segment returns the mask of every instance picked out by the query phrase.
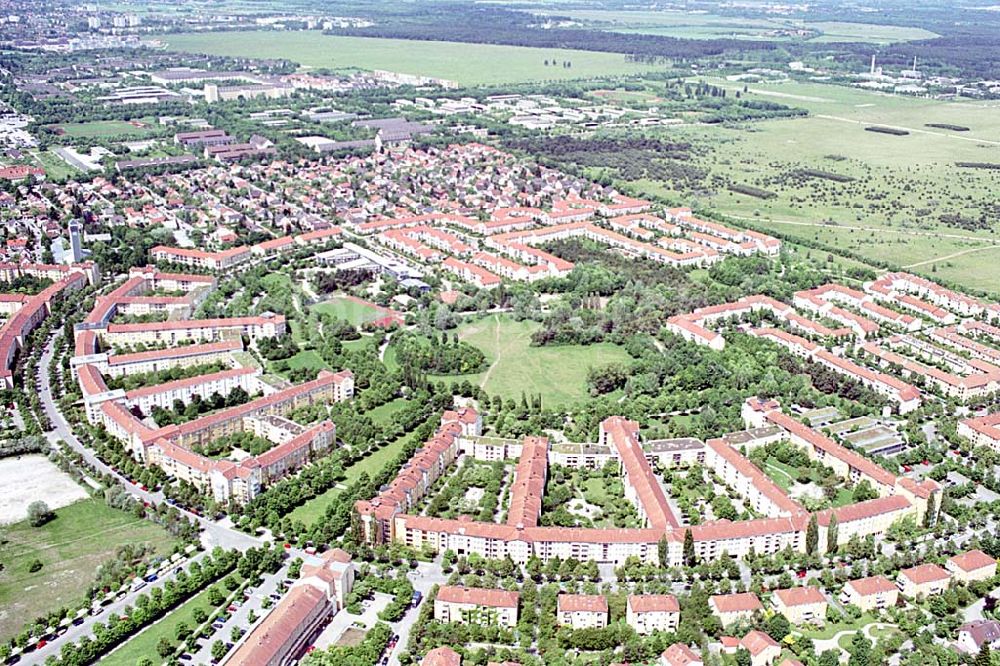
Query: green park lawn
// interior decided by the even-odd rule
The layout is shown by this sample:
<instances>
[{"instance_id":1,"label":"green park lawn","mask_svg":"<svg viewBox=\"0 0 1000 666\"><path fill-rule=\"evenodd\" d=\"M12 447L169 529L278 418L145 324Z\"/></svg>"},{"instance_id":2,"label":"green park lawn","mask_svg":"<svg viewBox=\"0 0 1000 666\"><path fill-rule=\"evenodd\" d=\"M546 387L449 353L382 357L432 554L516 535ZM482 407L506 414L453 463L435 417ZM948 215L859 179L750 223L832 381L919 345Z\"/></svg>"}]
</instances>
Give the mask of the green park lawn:
<instances>
[{"instance_id":1,"label":"green park lawn","mask_svg":"<svg viewBox=\"0 0 1000 666\"><path fill-rule=\"evenodd\" d=\"M389 423L398 412L410 404L409 400L402 398L398 398L385 404L375 408L367 412L367 416L371 417L374 421L380 424Z\"/></svg>"},{"instance_id":2,"label":"green park lawn","mask_svg":"<svg viewBox=\"0 0 1000 666\"><path fill-rule=\"evenodd\" d=\"M403 436L356 462L345 469L345 485L349 485L358 479L362 473L366 473L371 477L381 471L385 466L399 455L406 443L409 435ZM334 487L298 506L289 514L289 518L294 521L300 521L306 525L310 525L324 515L326 509L341 490Z\"/></svg>"},{"instance_id":3,"label":"green park lawn","mask_svg":"<svg viewBox=\"0 0 1000 666\"><path fill-rule=\"evenodd\" d=\"M312 306L312 310L329 314L339 319L343 319L355 326L360 326L379 317L379 312L373 307L341 297L335 297Z\"/></svg>"},{"instance_id":4,"label":"green park lawn","mask_svg":"<svg viewBox=\"0 0 1000 666\"><path fill-rule=\"evenodd\" d=\"M99 566L113 558L117 546L130 543L149 543L160 554L169 554L176 542L166 531L150 522L109 507L100 499L85 499L55 511L56 517L48 523L36 528L24 522L4 527L5 540L0 545L0 609L0 638L7 638L17 633L27 621L63 606L71 606L80 603ZM42 568L33 574L29 572L29 564L36 559L42 562Z\"/></svg>"},{"instance_id":5,"label":"green park lawn","mask_svg":"<svg viewBox=\"0 0 1000 666\"><path fill-rule=\"evenodd\" d=\"M193 597L176 608L165 617L134 636L109 655L101 659L101 664L111 666L133 666L143 657L156 655L156 647L161 638L166 638L174 644L179 645L175 633L178 625L183 622L193 631L198 627L194 619L194 613L197 608L202 608L210 618L217 609L208 602L210 585ZM230 639L228 626L218 637L226 642ZM229 594L220 584L220 589L228 598ZM212 638L212 642L218 638Z\"/></svg>"},{"instance_id":6,"label":"green park lawn","mask_svg":"<svg viewBox=\"0 0 1000 666\"><path fill-rule=\"evenodd\" d=\"M54 126L62 129L65 137L78 138L98 138L124 136L140 137L151 131L152 127L138 127L126 121L114 120L59 124ZM144 119L144 122L149 122L153 119Z\"/></svg>"},{"instance_id":7,"label":"green park lawn","mask_svg":"<svg viewBox=\"0 0 1000 666\"><path fill-rule=\"evenodd\" d=\"M261 58L287 58L305 67L381 69L410 74L432 76L453 80L465 85L486 85L632 74L657 68L651 65L627 62L624 55L564 49L546 49L515 46L474 44L323 35L320 31L279 32L275 30L202 34L184 33L162 36L170 50L233 56L251 56ZM562 67L563 61L570 61L571 67ZM545 65L556 60L558 65Z\"/></svg>"},{"instance_id":8,"label":"green park lawn","mask_svg":"<svg viewBox=\"0 0 1000 666\"><path fill-rule=\"evenodd\" d=\"M518 399L523 394L542 394L543 406L560 407L585 399L588 395L586 377L589 369L629 359L623 347L608 343L584 346L570 345L535 347L530 346L530 336L540 325L530 321L517 322L506 316L494 315L487 318L464 323L457 328L460 339L477 347L485 354L488 365L485 371L468 375L430 377L447 381L468 381L481 386L491 395L499 395L506 399Z\"/></svg>"}]
</instances>

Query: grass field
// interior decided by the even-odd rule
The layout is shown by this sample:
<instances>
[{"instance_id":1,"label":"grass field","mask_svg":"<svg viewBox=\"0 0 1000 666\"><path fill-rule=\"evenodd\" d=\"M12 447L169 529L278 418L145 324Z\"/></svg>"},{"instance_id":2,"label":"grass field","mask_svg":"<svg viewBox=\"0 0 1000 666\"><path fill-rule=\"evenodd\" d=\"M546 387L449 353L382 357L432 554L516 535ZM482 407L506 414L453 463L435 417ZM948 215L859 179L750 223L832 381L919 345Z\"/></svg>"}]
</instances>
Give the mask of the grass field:
<instances>
[{"instance_id":1,"label":"grass field","mask_svg":"<svg viewBox=\"0 0 1000 666\"><path fill-rule=\"evenodd\" d=\"M622 32L659 35L690 39L711 39L724 38L786 41L795 38L787 32L804 29L820 32L819 36L811 37L805 41L826 42L856 42L885 43L934 38L936 33L915 27L843 22L806 22L795 20L748 18L725 16L702 12L688 12L677 10L634 10L567 9L560 8L545 12L576 19L587 27Z\"/></svg>"},{"instance_id":2,"label":"grass field","mask_svg":"<svg viewBox=\"0 0 1000 666\"><path fill-rule=\"evenodd\" d=\"M280 32L276 31L253 31L255 32L185 33L161 37L172 50L231 56L251 56L261 58L287 58L307 67L382 69L410 74L440 77L467 85L498 84L629 74L656 69L651 65L626 62L624 55L573 50L531 48L527 47L331 36L315 31ZM560 62L556 66L544 64L546 60ZM566 69L560 64L568 60L572 66Z\"/></svg>"},{"instance_id":3,"label":"grass field","mask_svg":"<svg viewBox=\"0 0 1000 666\"><path fill-rule=\"evenodd\" d=\"M697 189L662 181L635 181L637 189L688 205L701 207L796 237L854 251L868 259L888 261L907 270L954 281L966 287L998 292L1000 244L994 231L975 227L979 219L991 220L1000 176L995 170L958 169L955 161L990 161L1000 147L1000 117L987 103L939 101L881 94L845 87L810 83L760 84L736 84L718 79L708 80L751 99L781 103L809 110L810 117L712 126L676 126L660 132L665 140L690 142L700 152L697 166L707 172ZM775 198L763 199L729 191L728 184L752 185L775 193ZM910 135L892 136L865 131L864 127L877 124L906 128ZM799 175L804 168L851 177L849 183ZM969 132L953 132L925 127L929 123L948 123L969 126ZM957 213L968 222L963 225L947 224L940 218Z\"/></svg>"},{"instance_id":4,"label":"grass field","mask_svg":"<svg viewBox=\"0 0 1000 666\"><path fill-rule=\"evenodd\" d=\"M398 398L394 400L373 409L366 413L370 417L375 421L381 424L387 423L391 421L396 413L410 404L409 400L402 398Z\"/></svg>"},{"instance_id":5,"label":"grass field","mask_svg":"<svg viewBox=\"0 0 1000 666\"><path fill-rule=\"evenodd\" d=\"M210 616L216 609L208 602L208 587L170 613L160 621L137 634L109 655L101 659L101 664L112 666L134 666L142 657L156 655L156 645L163 636L177 645L175 634L177 626L183 622L193 631L198 625L193 618L195 610L200 607ZM229 641L229 632L228 627L219 637Z\"/></svg>"},{"instance_id":6,"label":"grass field","mask_svg":"<svg viewBox=\"0 0 1000 666\"><path fill-rule=\"evenodd\" d=\"M533 321L518 322L506 317L495 315L481 320L462 324L458 330L459 337L483 351L489 365L487 370L476 374L431 378L447 381L469 381L484 387L488 393L506 398L519 398L522 393L542 395L544 407L561 407L587 398L586 377L589 368L627 359L628 355L621 347L605 343L587 346L570 345L562 346L530 347L530 337L539 325Z\"/></svg>"},{"instance_id":7,"label":"grass field","mask_svg":"<svg viewBox=\"0 0 1000 666\"><path fill-rule=\"evenodd\" d=\"M151 523L107 506L102 500L86 499L57 510L55 520L35 529L26 522L4 527L6 541L0 545L0 563L4 564L0 577L0 639L16 634L25 623L40 615L63 606L78 603L94 578L96 567L112 558L118 545L147 542L162 554L170 553L175 540L163 530ZM39 572L29 573L29 564L37 558L43 565Z\"/></svg>"},{"instance_id":8,"label":"grass field","mask_svg":"<svg viewBox=\"0 0 1000 666\"><path fill-rule=\"evenodd\" d=\"M52 126L62 128L64 136L74 138L86 138L120 136L125 135L133 137L138 137L142 136L150 131L151 127L138 127L126 121L108 120L77 123L70 123ZM143 122L152 122L152 119L143 119Z\"/></svg>"},{"instance_id":9,"label":"grass field","mask_svg":"<svg viewBox=\"0 0 1000 666\"><path fill-rule=\"evenodd\" d=\"M326 301L314 305L310 308L318 312L327 313L337 318L346 320L354 326L360 326L365 323L375 320L380 313L372 307L345 298L335 297Z\"/></svg>"},{"instance_id":10,"label":"grass field","mask_svg":"<svg viewBox=\"0 0 1000 666\"><path fill-rule=\"evenodd\" d=\"M358 479L363 472L371 476L375 475L400 453L407 441L408 435L405 435L350 466L345 469L346 478L344 484L349 485ZM294 521L300 521L309 526L324 515L326 509L341 490L334 487L297 507L289 514L289 518Z\"/></svg>"}]
</instances>

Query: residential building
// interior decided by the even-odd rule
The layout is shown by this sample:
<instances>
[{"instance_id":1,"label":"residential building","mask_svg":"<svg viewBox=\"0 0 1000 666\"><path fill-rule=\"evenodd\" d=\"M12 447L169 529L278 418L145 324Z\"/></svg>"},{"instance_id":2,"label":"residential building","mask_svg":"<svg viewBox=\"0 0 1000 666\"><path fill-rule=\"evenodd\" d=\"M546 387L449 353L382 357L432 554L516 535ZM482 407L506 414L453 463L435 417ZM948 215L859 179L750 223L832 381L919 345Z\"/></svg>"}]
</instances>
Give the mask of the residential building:
<instances>
[{"instance_id":1,"label":"residential building","mask_svg":"<svg viewBox=\"0 0 1000 666\"><path fill-rule=\"evenodd\" d=\"M557 624L564 626L569 626L574 629L593 628L602 628L608 625L608 605L606 597L602 595L587 595L562 593L558 595L557 604Z\"/></svg>"},{"instance_id":2,"label":"residential building","mask_svg":"<svg viewBox=\"0 0 1000 666\"><path fill-rule=\"evenodd\" d=\"M443 622L457 622L489 626L512 627L517 626L519 594L515 592L493 589L459 587L446 585L439 588L434 604L434 619Z\"/></svg>"}]
</instances>

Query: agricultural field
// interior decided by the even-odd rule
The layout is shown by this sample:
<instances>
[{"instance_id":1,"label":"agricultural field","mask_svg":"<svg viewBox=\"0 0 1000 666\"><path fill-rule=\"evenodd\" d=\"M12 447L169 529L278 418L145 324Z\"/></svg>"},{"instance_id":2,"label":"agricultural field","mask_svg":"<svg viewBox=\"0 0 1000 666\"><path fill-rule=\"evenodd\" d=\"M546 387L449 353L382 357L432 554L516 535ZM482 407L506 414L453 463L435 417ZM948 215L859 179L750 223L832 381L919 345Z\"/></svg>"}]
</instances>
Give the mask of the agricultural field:
<instances>
[{"instance_id":1,"label":"agricultural field","mask_svg":"<svg viewBox=\"0 0 1000 666\"><path fill-rule=\"evenodd\" d=\"M999 170L957 167L956 162L992 162L1000 143L1000 114L986 112L986 103L925 100L817 84L798 83L745 85L710 78L709 82L741 93L744 98L781 103L809 110L809 117L712 126L684 125L662 130L664 139L690 143L699 156L697 166L705 172L699 183L640 180L631 182L638 191L659 196L804 240L821 242L832 248L851 251L868 260L880 260L931 277L952 281L964 287L996 292L1000 272L995 268L1000 249L992 224L998 219L994 193L1000 184ZM864 130L874 124L902 129L910 134L898 136ZM963 133L926 126L941 123L969 127ZM746 185L766 192L758 197L730 189Z\"/></svg>"},{"instance_id":2,"label":"agricultural field","mask_svg":"<svg viewBox=\"0 0 1000 666\"><path fill-rule=\"evenodd\" d=\"M171 50L231 56L250 56L262 58L287 58L305 67L382 69L411 74L445 78L466 85L492 85L534 81L559 80L640 73L655 68L651 65L627 62L622 54L510 46L335 36L325 35L317 31L279 32L252 31L204 34L186 33L165 35L162 39ZM559 61L557 65L545 65L546 61ZM562 67L564 61L570 62L572 67Z\"/></svg>"},{"instance_id":3,"label":"agricultural field","mask_svg":"<svg viewBox=\"0 0 1000 666\"><path fill-rule=\"evenodd\" d=\"M502 315L495 315L485 319L464 323L458 327L459 338L484 352L488 365L485 371L471 375L431 376L430 379L457 382L466 380L483 387L490 395L499 395L506 399L517 399L523 394L541 394L544 406L558 408L587 398L586 376L590 367L605 365L630 358L622 347L607 343L586 346L574 345L532 347L530 337L540 324L529 321L518 322Z\"/></svg>"},{"instance_id":4,"label":"agricultural field","mask_svg":"<svg viewBox=\"0 0 1000 666\"><path fill-rule=\"evenodd\" d=\"M100 499L86 499L56 510L54 519L36 529L24 521L4 528L5 541L0 544L0 561L3 565L0 580L0 637L9 637L24 625L26 618L33 618L63 606L79 603L99 566L114 556L117 546L129 543L147 543L161 554L168 554L176 542L166 531L147 521L109 507ZM28 568L35 559L43 564L38 571L31 573Z\"/></svg>"}]
</instances>

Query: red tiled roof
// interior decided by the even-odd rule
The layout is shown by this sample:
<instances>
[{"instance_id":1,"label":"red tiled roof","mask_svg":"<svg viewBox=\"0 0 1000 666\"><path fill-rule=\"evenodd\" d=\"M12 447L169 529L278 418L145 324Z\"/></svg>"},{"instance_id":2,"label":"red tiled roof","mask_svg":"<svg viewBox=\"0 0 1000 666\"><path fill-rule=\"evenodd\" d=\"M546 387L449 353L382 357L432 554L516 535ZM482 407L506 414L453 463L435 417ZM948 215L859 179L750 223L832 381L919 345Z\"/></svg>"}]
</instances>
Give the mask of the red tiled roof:
<instances>
[{"instance_id":1,"label":"red tiled roof","mask_svg":"<svg viewBox=\"0 0 1000 666\"><path fill-rule=\"evenodd\" d=\"M947 560L963 571L968 572L972 572L987 567L996 565L997 561L981 550L974 549L951 557Z\"/></svg>"},{"instance_id":2,"label":"red tiled roof","mask_svg":"<svg viewBox=\"0 0 1000 666\"><path fill-rule=\"evenodd\" d=\"M790 607L822 603L826 603L826 599L818 588L813 586L806 586L775 590L774 595L779 599L783 606Z\"/></svg>"},{"instance_id":3,"label":"red tiled roof","mask_svg":"<svg viewBox=\"0 0 1000 666\"><path fill-rule=\"evenodd\" d=\"M845 586L849 586L859 595L865 597L888 592L896 591L897 587L891 580L882 575L876 575L874 576L848 581Z\"/></svg>"},{"instance_id":4,"label":"red tiled roof","mask_svg":"<svg viewBox=\"0 0 1000 666\"><path fill-rule=\"evenodd\" d=\"M479 606L506 608L516 608L518 604L519 593L497 589L471 588L445 585L439 588L436 599L443 602L462 604L471 604Z\"/></svg>"},{"instance_id":5,"label":"red tiled roof","mask_svg":"<svg viewBox=\"0 0 1000 666\"><path fill-rule=\"evenodd\" d=\"M636 613L653 612L679 612L680 609L679 604L675 596L667 594L644 594L642 595L629 595L627 602L632 611Z\"/></svg>"},{"instance_id":6,"label":"red tiled roof","mask_svg":"<svg viewBox=\"0 0 1000 666\"><path fill-rule=\"evenodd\" d=\"M926 563L910 568L901 570L900 575L906 578L915 584L920 585L941 580L945 580L950 578L950 574L943 568L933 563Z\"/></svg>"},{"instance_id":7,"label":"red tiled roof","mask_svg":"<svg viewBox=\"0 0 1000 666\"><path fill-rule=\"evenodd\" d=\"M775 640L765 633L758 630L753 630L744 636L740 643L741 646L749 651L752 656L758 656L766 650L770 648L780 648L780 646Z\"/></svg>"},{"instance_id":8,"label":"red tiled roof","mask_svg":"<svg viewBox=\"0 0 1000 666\"><path fill-rule=\"evenodd\" d=\"M608 609L607 598L602 595L559 594L557 600L558 612L584 612L607 613Z\"/></svg>"},{"instance_id":9,"label":"red tiled roof","mask_svg":"<svg viewBox=\"0 0 1000 666\"><path fill-rule=\"evenodd\" d=\"M756 594L748 592L744 593L740 593L713 595L710 597L710 601L720 613L742 612L759 610L763 608L762 604Z\"/></svg>"}]
</instances>

